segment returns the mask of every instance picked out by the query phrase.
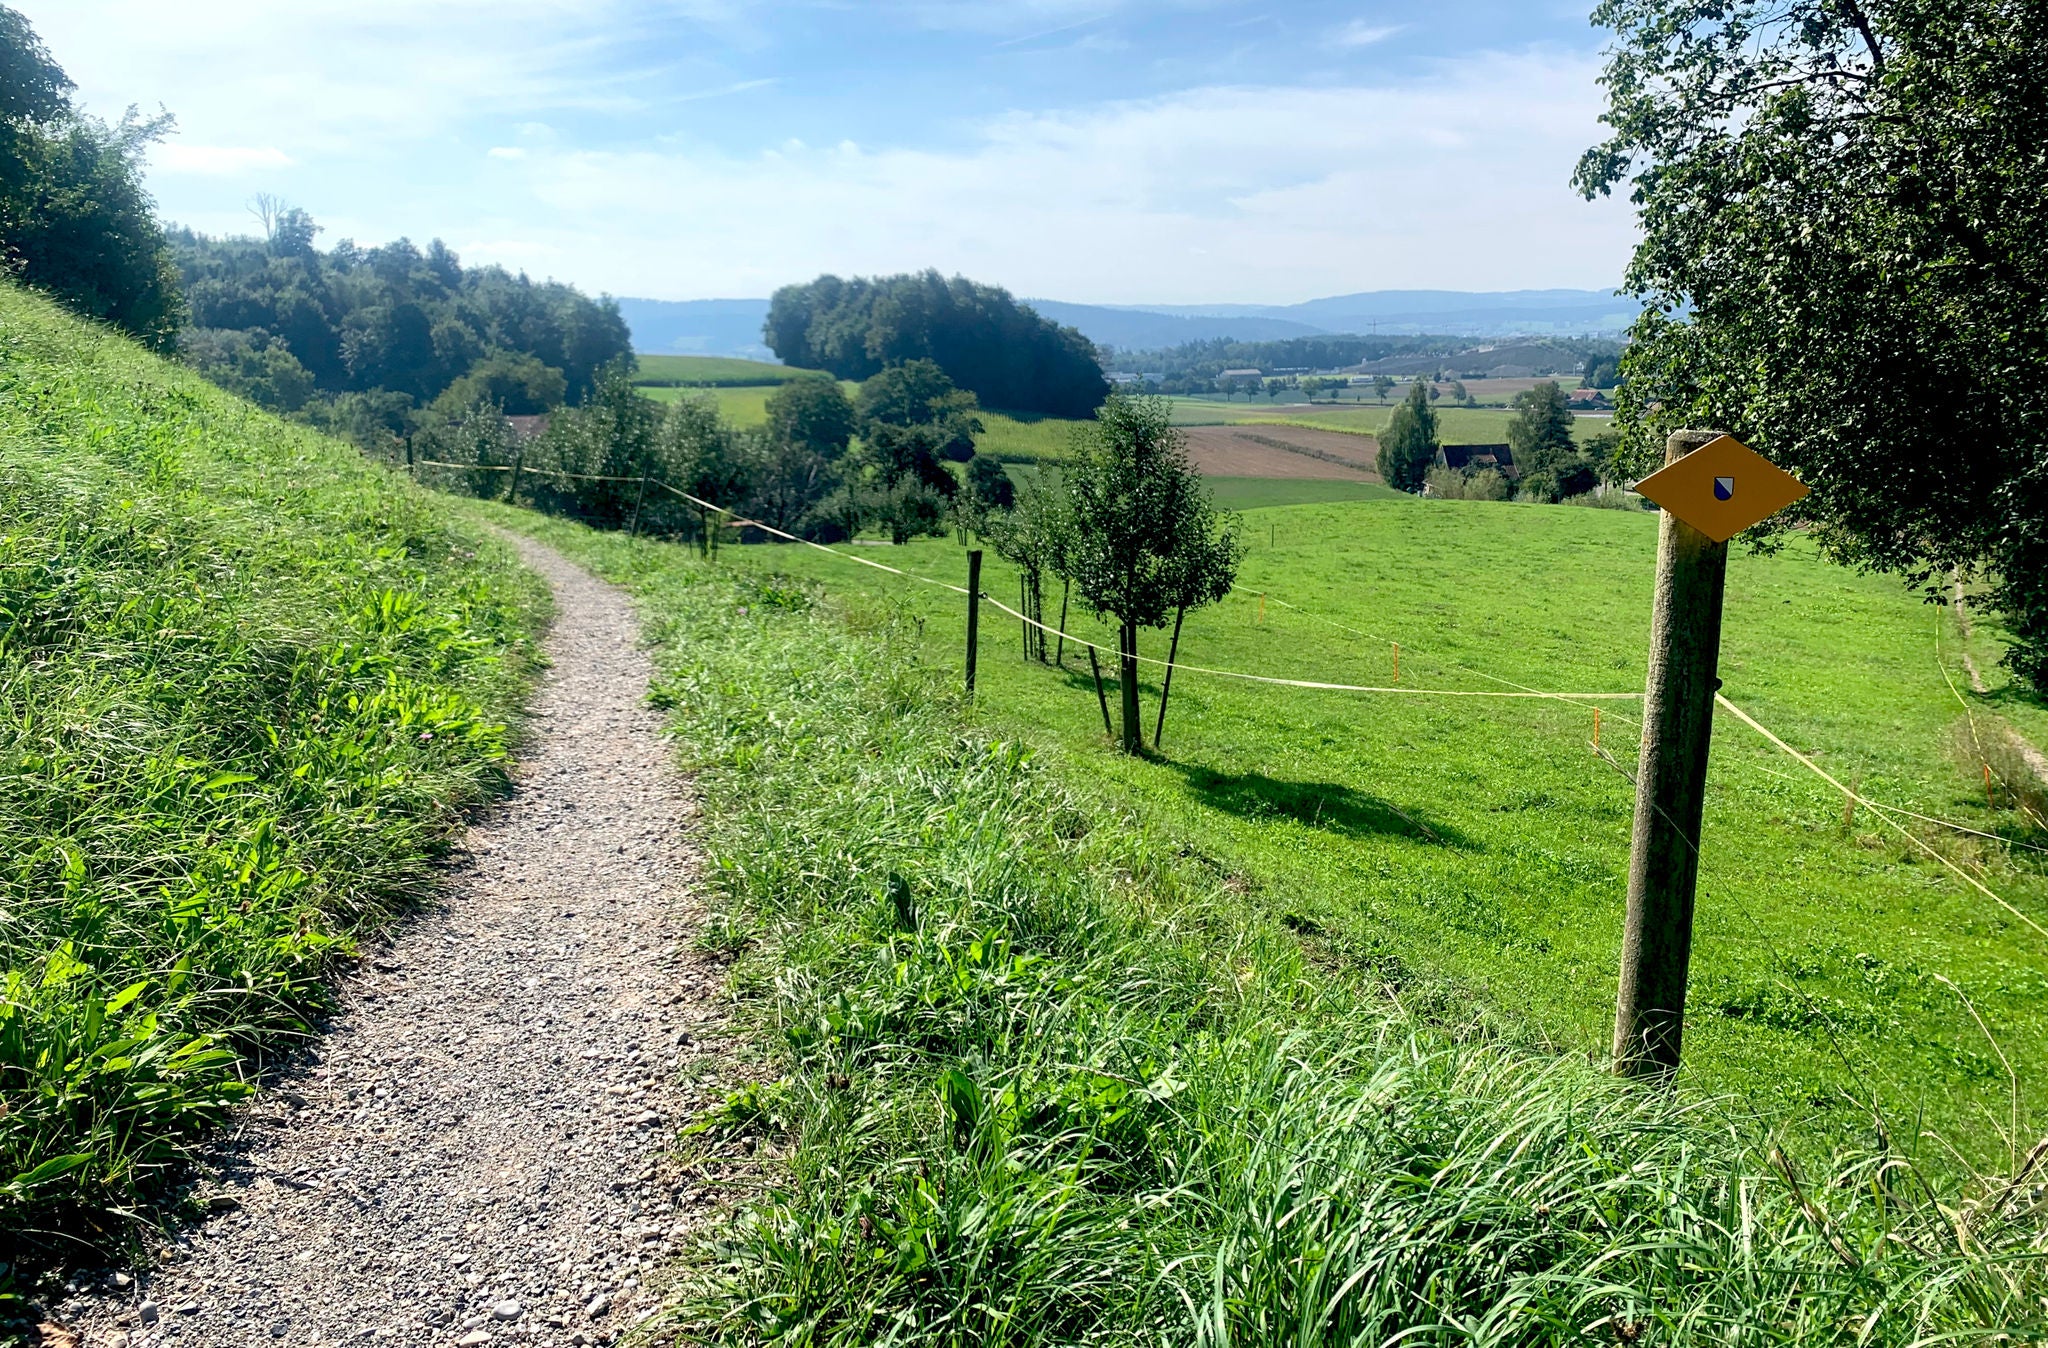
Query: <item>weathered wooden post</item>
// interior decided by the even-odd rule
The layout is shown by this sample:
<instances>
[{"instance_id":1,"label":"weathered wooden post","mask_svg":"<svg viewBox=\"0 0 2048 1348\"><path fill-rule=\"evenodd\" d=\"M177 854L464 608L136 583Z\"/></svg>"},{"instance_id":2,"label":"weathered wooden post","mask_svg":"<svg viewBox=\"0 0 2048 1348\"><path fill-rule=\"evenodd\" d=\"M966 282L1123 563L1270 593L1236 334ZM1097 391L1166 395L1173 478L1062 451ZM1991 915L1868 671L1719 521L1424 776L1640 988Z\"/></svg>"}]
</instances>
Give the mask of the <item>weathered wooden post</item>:
<instances>
[{"instance_id":1,"label":"weathered wooden post","mask_svg":"<svg viewBox=\"0 0 2048 1348\"><path fill-rule=\"evenodd\" d=\"M648 477L644 473L640 479L633 508L629 529L629 537L637 537L637 529L648 485Z\"/></svg>"},{"instance_id":2,"label":"weathered wooden post","mask_svg":"<svg viewBox=\"0 0 2048 1348\"><path fill-rule=\"evenodd\" d=\"M408 434L404 439L405 454L408 476L416 481L417 477L414 448L412 437Z\"/></svg>"},{"instance_id":3,"label":"weathered wooden post","mask_svg":"<svg viewBox=\"0 0 2048 1348\"><path fill-rule=\"evenodd\" d=\"M1669 1078L1679 1067L1710 744L1730 538L1806 494L1806 488L1738 442L1717 432L1679 431L1668 437L1666 467L1636 488L1662 507L1626 915L1612 1051L1616 1072L1626 1076Z\"/></svg>"},{"instance_id":4,"label":"weathered wooden post","mask_svg":"<svg viewBox=\"0 0 2048 1348\"><path fill-rule=\"evenodd\" d=\"M508 490L507 503L516 506L517 502L517 493L524 455L523 443L515 454L515 461L510 478Z\"/></svg>"},{"instance_id":5,"label":"weathered wooden post","mask_svg":"<svg viewBox=\"0 0 2048 1348\"><path fill-rule=\"evenodd\" d=\"M965 686L968 697L972 700L975 690L977 670L981 566L983 554L981 550L975 549L967 553L969 574L965 669Z\"/></svg>"}]
</instances>

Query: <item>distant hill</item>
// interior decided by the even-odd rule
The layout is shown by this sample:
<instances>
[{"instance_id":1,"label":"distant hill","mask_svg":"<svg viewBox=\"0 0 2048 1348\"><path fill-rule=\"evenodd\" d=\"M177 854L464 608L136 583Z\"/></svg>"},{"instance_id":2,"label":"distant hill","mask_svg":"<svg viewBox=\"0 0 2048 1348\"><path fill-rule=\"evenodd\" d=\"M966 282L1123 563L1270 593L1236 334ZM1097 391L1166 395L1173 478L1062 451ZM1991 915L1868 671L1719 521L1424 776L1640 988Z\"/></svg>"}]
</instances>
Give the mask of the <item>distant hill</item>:
<instances>
[{"instance_id":1,"label":"distant hill","mask_svg":"<svg viewBox=\"0 0 2048 1348\"><path fill-rule=\"evenodd\" d=\"M1098 345L1127 350L1150 350L1221 338L1242 341L1264 341L1323 334L1326 330L1304 322L1250 315L1216 317L1159 313L1151 310L1079 304L1033 298L1025 302L1053 322L1077 328Z\"/></svg>"},{"instance_id":2,"label":"distant hill","mask_svg":"<svg viewBox=\"0 0 2048 1348\"><path fill-rule=\"evenodd\" d=\"M633 350L642 354L720 356L775 362L775 355L762 341L762 326L770 304L767 299L730 299L671 301L625 298L616 302L632 333Z\"/></svg>"},{"instance_id":3,"label":"distant hill","mask_svg":"<svg viewBox=\"0 0 2048 1348\"><path fill-rule=\"evenodd\" d=\"M1324 333L1400 335L1431 334L1474 337L1520 335L1615 335L1632 323L1641 309L1634 300L1601 290L1532 290L1507 292L1378 291L1314 300L1290 306L1149 306L1147 311L1201 320L1258 320L1296 323Z\"/></svg>"},{"instance_id":4,"label":"distant hill","mask_svg":"<svg viewBox=\"0 0 2048 1348\"><path fill-rule=\"evenodd\" d=\"M1326 334L1433 335L1476 338L1556 335L1611 336L1620 334L1640 312L1635 300L1598 290L1532 290L1507 292L1383 291L1332 297L1287 306L1215 305L1100 306L1041 299L1025 301L1046 318L1081 330L1092 342L1125 350L1155 350L1208 340L1265 341ZM768 300L664 301L621 298L619 307L632 330L634 350L650 354L716 355L773 360L760 335Z\"/></svg>"}]
</instances>

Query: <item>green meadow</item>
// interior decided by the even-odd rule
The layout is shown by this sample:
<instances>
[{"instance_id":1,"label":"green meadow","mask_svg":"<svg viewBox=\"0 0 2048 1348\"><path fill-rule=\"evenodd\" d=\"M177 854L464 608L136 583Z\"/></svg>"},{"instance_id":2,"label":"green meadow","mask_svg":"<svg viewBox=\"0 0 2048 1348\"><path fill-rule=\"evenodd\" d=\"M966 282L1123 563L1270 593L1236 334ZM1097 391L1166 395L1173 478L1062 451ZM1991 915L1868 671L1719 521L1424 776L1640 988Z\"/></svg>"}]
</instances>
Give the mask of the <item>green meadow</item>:
<instances>
[{"instance_id":1,"label":"green meadow","mask_svg":"<svg viewBox=\"0 0 2048 1348\"><path fill-rule=\"evenodd\" d=\"M1597 1059L1607 1046L1624 899L1632 800L1634 704L1605 701L1597 753L1592 706L1533 699L1312 691L1181 672L1174 685L1161 753L1133 760L1110 750L1084 651L1068 649L1063 667L1025 662L1016 621L984 607L978 716L1045 749L1086 789L1184 840L1295 929L1328 961L1373 971L1393 991L1443 987L1560 1050ZM1719 717L1706 827L1684 1079L1694 1091L1731 1096L1813 1139L1868 1135L1874 1102L1896 1142L1930 1130L1977 1160L2006 1164L2004 1132L2039 1133L2042 1085L2024 1071L2048 1046L2048 940L1725 714ZM1189 617L1180 652L1184 664L1322 682L1391 686L1397 640L1402 688L1445 691L1633 692L1642 689L1656 523L1651 515L1505 504L1372 499L1254 510L1239 595ZM1728 697L1869 798L2039 847L2023 816L1990 804L1951 750L1958 723L2012 702L2010 689L1962 699L1953 620L1887 581L1829 566L1798 540L1777 557L1739 555L1732 564L1723 676ZM730 547L728 565L813 579L847 613L915 618L933 659L960 659L963 600L805 547ZM2037 853L1915 822L1912 832L2034 920L2048 926L2048 879ZM933 540L858 554L957 585L966 574L958 542ZM1014 604L1017 580L991 553L985 589ZM1110 629L1075 610L1067 630L1106 643ZM1159 669L1148 666L1142 687L1150 740ZM1147 633L1146 654L1165 656L1165 633Z\"/></svg>"},{"instance_id":2,"label":"green meadow","mask_svg":"<svg viewBox=\"0 0 2048 1348\"><path fill-rule=\"evenodd\" d=\"M785 383L808 372L779 364L729 357L638 354L635 382L645 384L748 386L773 386Z\"/></svg>"}]
</instances>

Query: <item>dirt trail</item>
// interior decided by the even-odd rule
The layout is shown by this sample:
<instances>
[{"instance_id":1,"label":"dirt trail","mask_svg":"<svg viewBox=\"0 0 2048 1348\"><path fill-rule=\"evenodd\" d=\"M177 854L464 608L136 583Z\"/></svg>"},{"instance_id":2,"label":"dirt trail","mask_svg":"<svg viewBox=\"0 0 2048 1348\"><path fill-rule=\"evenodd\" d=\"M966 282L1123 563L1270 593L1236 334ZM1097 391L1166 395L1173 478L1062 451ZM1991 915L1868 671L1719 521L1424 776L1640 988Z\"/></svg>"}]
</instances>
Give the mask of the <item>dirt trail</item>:
<instances>
[{"instance_id":1,"label":"dirt trail","mask_svg":"<svg viewBox=\"0 0 2048 1348\"><path fill-rule=\"evenodd\" d=\"M651 667L626 598L549 550L520 539L525 558L553 584L560 616L547 646L554 666L537 696L532 739L513 797L474 831L439 905L406 923L343 991L343 1009L313 1059L259 1098L215 1151L215 1217L176 1241L164 1263L123 1287L107 1276L58 1309L57 1321L97 1348L519 1343L538 1345L608 1344L655 1303L644 1282L680 1238L715 1215L710 1191L673 1174L663 1155L676 1121L714 1094L728 1045L721 1042L721 971L687 944L697 916L689 893L691 804L644 699Z\"/></svg>"}]
</instances>

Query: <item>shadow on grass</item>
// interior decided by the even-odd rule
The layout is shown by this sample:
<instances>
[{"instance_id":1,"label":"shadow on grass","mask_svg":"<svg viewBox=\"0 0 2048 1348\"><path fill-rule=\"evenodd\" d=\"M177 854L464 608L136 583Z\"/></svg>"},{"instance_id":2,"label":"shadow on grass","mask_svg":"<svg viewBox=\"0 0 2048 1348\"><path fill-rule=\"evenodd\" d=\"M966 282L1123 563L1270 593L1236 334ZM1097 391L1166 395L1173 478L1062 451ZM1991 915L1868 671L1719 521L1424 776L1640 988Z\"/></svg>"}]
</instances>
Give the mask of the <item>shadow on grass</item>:
<instances>
[{"instance_id":1,"label":"shadow on grass","mask_svg":"<svg viewBox=\"0 0 2048 1348\"><path fill-rule=\"evenodd\" d=\"M1203 767L1173 764L1186 780L1191 793L1200 803L1252 820L1291 819L1311 827L1348 836L1393 836L1470 851L1481 850L1480 845L1456 829L1339 783L1285 781L1254 772L1230 774Z\"/></svg>"}]
</instances>

